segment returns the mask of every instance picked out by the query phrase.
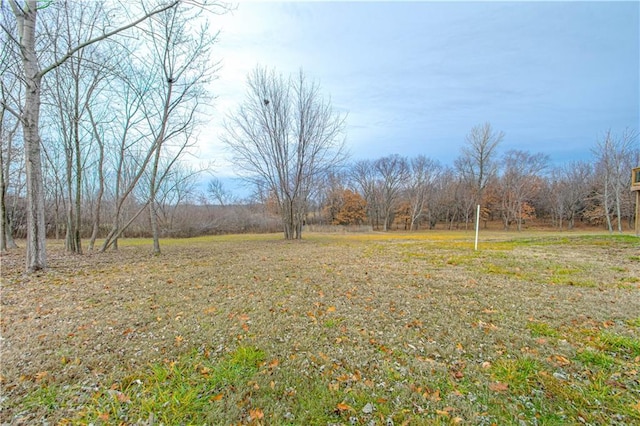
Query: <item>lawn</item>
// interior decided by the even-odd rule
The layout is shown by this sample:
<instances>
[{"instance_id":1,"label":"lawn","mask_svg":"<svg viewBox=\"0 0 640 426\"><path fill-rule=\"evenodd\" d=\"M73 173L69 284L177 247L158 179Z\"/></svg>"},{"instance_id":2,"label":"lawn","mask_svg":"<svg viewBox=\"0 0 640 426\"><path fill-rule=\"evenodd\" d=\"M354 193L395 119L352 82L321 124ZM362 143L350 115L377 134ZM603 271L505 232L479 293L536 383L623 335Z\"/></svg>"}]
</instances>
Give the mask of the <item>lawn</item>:
<instances>
[{"instance_id":1,"label":"lawn","mask_svg":"<svg viewBox=\"0 0 640 426\"><path fill-rule=\"evenodd\" d=\"M122 240L118 252L68 256L59 242L49 242L50 270L31 276L23 275L24 253L18 249L2 256L0 424L151 424L360 425L429 425L640 424L640 240L630 235L525 233L482 233L479 251L474 252L472 232L306 234L303 241L285 242L280 235L245 235L162 241L163 255L153 257L148 240Z\"/></svg>"}]
</instances>

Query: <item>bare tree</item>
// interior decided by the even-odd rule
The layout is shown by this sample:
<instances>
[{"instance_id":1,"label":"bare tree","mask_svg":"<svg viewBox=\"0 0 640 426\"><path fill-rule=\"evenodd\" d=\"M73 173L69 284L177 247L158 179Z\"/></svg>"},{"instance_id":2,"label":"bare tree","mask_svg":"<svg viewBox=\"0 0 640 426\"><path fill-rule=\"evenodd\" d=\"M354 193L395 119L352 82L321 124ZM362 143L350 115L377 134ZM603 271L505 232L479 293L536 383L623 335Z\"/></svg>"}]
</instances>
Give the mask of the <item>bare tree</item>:
<instances>
[{"instance_id":1,"label":"bare tree","mask_svg":"<svg viewBox=\"0 0 640 426\"><path fill-rule=\"evenodd\" d=\"M158 228L166 234L173 235L179 235L181 230L176 227L180 205L189 204L195 196L198 176L202 173L202 170L198 169L187 163L182 159L178 159L170 168L161 181L156 191L158 220Z\"/></svg>"},{"instance_id":2,"label":"bare tree","mask_svg":"<svg viewBox=\"0 0 640 426\"><path fill-rule=\"evenodd\" d=\"M496 175L498 168L498 164L496 160L497 152L497 148L504 138L504 132L494 132L489 122L473 127L466 138L466 144L461 150L461 155L455 160L454 164L457 171L463 178L467 185L472 186L474 199L473 205L482 203L484 190L491 179Z\"/></svg>"},{"instance_id":3,"label":"bare tree","mask_svg":"<svg viewBox=\"0 0 640 426\"><path fill-rule=\"evenodd\" d=\"M155 150L149 174L149 206L153 243L153 252L158 255L160 251L158 223L157 194L162 181L176 162L187 150L193 142L191 135L202 102L207 96L204 84L209 82L218 68L217 64L211 65L209 52L218 34L211 35L207 25L196 31L190 30L190 22L197 21L200 13L187 13L186 9L176 7L157 15L157 20L149 20L146 28L149 36L152 54L150 59L156 72L152 74L156 81L156 85L146 96L147 100L143 103L144 115L154 139ZM172 147L168 146L170 142L175 142Z\"/></svg>"},{"instance_id":4,"label":"bare tree","mask_svg":"<svg viewBox=\"0 0 640 426\"><path fill-rule=\"evenodd\" d=\"M71 47L61 55L42 66L37 43L38 29L37 20L41 6L37 0L7 0L15 18L12 29L3 24L2 28L9 37L13 48L21 54L21 76L25 88L21 111L9 110L19 118L22 125L24 138L27 184L27 245L26 268L30 273L47 267L46 249L46 230L40 138L40 115L42 80L44 76L65 62L77 52L90 45L113 36L137 25L156 14L176 6L180 0L174 0L144 13L140 18L111 30L106 29L98 35L87 39Z\"/></svg>"},{"instance_id":5,"label":"bare tree","mask_svg":"<svg viewBox=\"0 0 640 426\"><path fill-rule=\"evenodd\" d=\"M427 195L429 203L426 215L427 215L429 229L434 229L439 221L447 223L449 228L457 213L455 195L456 182L457 178L454 171L449 167L443 167L434 179Z\"/></svg>"},{"instance_id":6,"label":"bare tree","mask_svg":"<svg viewBox=\"0 0 640 426\"><path fill-rule=\"evenodd\" d=\"M387 231L393 219L393 213L397 207L402 191L407 183L409 175L409 165L407 159L398 155L391 155L379 159L374 162L374 169L377 173L379 177L379 181L382 205L383 221L383 230Z\"/></svg>"},{"instance_id":7,"label":"bare tree","mask_svg":"<svg viewBox=\"0 0 640 426\"><path fill-rule=\"evenodd\" d=\"M409 177L406 189L406 194L410 209L409 213L410 217L410 229L416 229L418 220L424 215L428 206L429 196L432 192L434 182L437 178L442 168L439 163L423 155L418 156L410 159L409 164Z\"/></svg>"},{"instance_id":8,"label":"bare tree","mask_svg":"<svg viewBox=\"0 0 640 426\"><path fill-rule=\"evenodd\" d=\"M207 193L210 199L211 199L217 203L217 205L224 206L235 203L235 199L231 191L225 188L221 180L217 178L213 178L208 182L207 187Z\"/></svg>"},{"instance_id":9,"label":"bare tree","mask_svg":"<svg viewBox=\"0 0 640 426\"><path fill-rule=\"evenodd\" d=\"M500 195L502 203L502 214L505 229L509 229L509 225L515 221L520 232L523 219L531 214L524 209L531 206L531 200L534 196L541 188L541 184L540 173L545 170L548 164L549 160L548 156L540 153L536 154L532 154L528 152L519 150L510 150L505 153L503 161L504 169L499 181Z\"/></svg>"},{"instance_id":10,"label":"bare tree","mask_svg":"<svg viewBox=\"0 0 640 426\"><path fill-rule=\"evenodd\" d=\"M15 97L13 93L20 89L16 76L10 72L9 67L12 60L9 50L3 50L0 62L2 73L0 91L2 102L0 105L0 252L4 252L8 249L17 247L13 238L12 225L10 219L8 200L8 192L11 180L12 170L19 161L17 161L15 141L19 135L20 127L20 123L15 117L8 113L6 105L10 105ZM6 42L6 35L2 40Z\"/></svg>"},{"instance_id":11,"label":"bare tree","mask_svg":"<svg viewBox=\"0 0 640 426\"><path fill-rule=\"evenodd\" d=\"M95 199L92 214L92 229L88 245L88 249L93 251L95 246L95 242L98 236L101 222L101 214L102 202L105 190L105 178L104 174L105 156L105 135L108 131L101 124L100 116L97 116L93 111L93 106L87 102L86 107L93 138L98 147L96 155L97 155L95 167L95 176L97 183L97 190L95 194ZM102 114L106 113L103 109Z\"/></svg>"},{"instance_id":12,"label":"bare tree","mask_svg":"<svg viewBox=\"0 0 640 426\"><path fill-rule=\"evenodd\" d=\"M607 131L602 139L598 141L592 151L596 157L596 172L599 181L598 192L609 232L613 232L612 214L616 215L618 232L622 233L622 214L624 193L630 186L630 171L633 166L633 162L637 155L638 134L636 130L626 129L619 138L612 134L611 130Z\"/></svg>"},{"instance_id":13,"label":"bare tree","mask_svg":"<svg viewBox=\"0 0 640 426\"><path fill-rule=\"evenodd\" d=\"M49 148L58 149L65 153L65 165L61 169L65 171L66 213L67 213L65 246L69 252L82 253L81 235L82 213L82 190L87 158L91 152L94 139L88 117L89 107L97 97L95 92L102 86L102 82L108 74L104 68L108 59L102 55L96 43L76 52L50 73L49 78L43 81L43 106L47 112L44 119L42 132L56 132L50 137L52 144L58 139L62 145ZM100 21L105 12L102 3L79 4L67 1L51 6L52 10L49 20L43 24L48 34L52 34L52 48L54 56L60 56L87 38L94 37L99 30Z\"/></svg>"},{"instance_id":14,"label":"bare tree","mask_svg":"<svg viewBox=\"0 0 640 426\"><path fill-rule=\"evenodd\" d=\"M134 190L149 162L153 153L145 143L148 138L148 134L141 133L140 128L144 119L141 112L143 99L141 94L148 83L140 74L135 66L129 61L123 59L122 64L123 68L120 72L118 78L113 80L114 89L111 94L114 113L109 126L113 135L110 139L108 150L111 154L108 159L112 169L109 188L110 197L113 201L113 211L111 219L111 228L100 250L102 253L111 246L117 248L118 238L122 231L123 209L130 195Z\"/></svg>"},{"instance_id":15,"label":"bare tree","mask_svg":"<svg viewBox=\"0 0 640 426\"><path fill-rule=\"evenodd\" d=\"M381 206L380 191L377 173L372 160L359 160L351 165L350 169L349 177L352 183L353 188L363 196L366 202L367 210L367 214L371 227L379 228L379 224L381 213Z\"/></svg>"},{"instance_id":16,"label":"bare tree","mask_svg":"<svg viewBox=\"0 0 640 426\"><path fill-rule=\"evenodd\" d=\"M555 218L558 228L563 229L563 220L567 221L567 228L571 230L574 226L576 217L587 207L588 197L590 192L593 179L593 168L591 164L583 161L575 161L564 165L553 170L550 179L550 190L547 196L549 204Z\"/></svg>"},{"instance_id":17,"label":"bare tree","mask_svg":"<svg viewBox=\"0 0 640 426\"><path fill-rule=\"evenodd\" d=\"M343 142L344 117L334 112L329 101L322 96L317 83L309 82L302 70L294 79L263 68L256 68L249 76L247 98L239 110L228 116L225 126L226 130L223 140L232 154L232 161L246 180L256 185L266 184L268 190L275 198L281 213L285 239L300 239L309 197L321 176L344 161Z\"/></svg>"}]
</instances>

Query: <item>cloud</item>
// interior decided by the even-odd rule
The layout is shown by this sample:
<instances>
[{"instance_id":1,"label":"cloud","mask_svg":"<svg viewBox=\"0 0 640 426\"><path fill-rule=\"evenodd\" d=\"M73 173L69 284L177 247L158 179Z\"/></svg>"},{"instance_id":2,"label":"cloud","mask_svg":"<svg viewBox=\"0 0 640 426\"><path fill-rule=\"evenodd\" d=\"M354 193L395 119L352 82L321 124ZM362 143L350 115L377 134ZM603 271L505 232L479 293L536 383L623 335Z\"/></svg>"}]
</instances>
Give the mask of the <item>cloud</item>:
<instances>
[{"instance_id":1,"label":"cloud","mask_svg":"<svg viewBox=\"0 0 640 426\"><path fill-rule=\"evenodd\" d=\"M456 157L470 127L486 121L506 133L505 147L541 151L561 159L582 158L600 133L609 128L639 127L640 5L636 2L480 2L476 3L420 2L294 2L290 3L240 3L237 11L220 19L221 33L217 53L223 60L223 69L213 87L218 95L216 113L207 137L208 152L219 157L219 118L242 103L247 75L258 63L288 73L303 68L311 78L318 80L338 112L348 112L348 143L353 156L374 158L394 152L410 156L423 153L448 163Z\"/></svg>"}]
</instances>

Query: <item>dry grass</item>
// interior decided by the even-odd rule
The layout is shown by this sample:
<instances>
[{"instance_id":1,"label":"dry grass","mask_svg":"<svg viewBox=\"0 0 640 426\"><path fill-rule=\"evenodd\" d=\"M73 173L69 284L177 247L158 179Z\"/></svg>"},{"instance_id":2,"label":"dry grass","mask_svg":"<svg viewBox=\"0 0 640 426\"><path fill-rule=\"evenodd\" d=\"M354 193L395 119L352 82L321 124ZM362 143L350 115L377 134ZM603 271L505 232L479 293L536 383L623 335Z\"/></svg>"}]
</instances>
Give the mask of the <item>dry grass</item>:
<instances>
[{"instance_id":1,"label":"dry grass","mask_svg":"<svg viewBox=\"0 0 640 426\"><path fill-rule=\"evenodd\" d=\"M0 420L3 424L63 423L80 424L441 424L555 424L559 423L638 424L640 419L640 249L636 238L627 236L494 233L483 235L480 252L472 252L472 233L448 233L331 235L310 233L300 242L282 242L280 235L236 236L165 241L162 256L151 256L148 240L122 241L119 252L70 257L57 242L49 244L51 270L35 276L23 276L23 253L17 250L2 257L2 350Z\"/></svg>"}]
</instances>

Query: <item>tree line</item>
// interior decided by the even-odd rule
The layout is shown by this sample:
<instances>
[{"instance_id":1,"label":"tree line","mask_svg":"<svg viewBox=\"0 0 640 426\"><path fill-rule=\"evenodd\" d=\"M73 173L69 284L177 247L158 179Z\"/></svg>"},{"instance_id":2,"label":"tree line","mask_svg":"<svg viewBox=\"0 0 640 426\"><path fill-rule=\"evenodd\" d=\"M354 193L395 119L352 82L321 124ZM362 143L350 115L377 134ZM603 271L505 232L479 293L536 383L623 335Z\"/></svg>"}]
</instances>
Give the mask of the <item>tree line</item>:
<instances>
[{"instance_id":1,"label":"tree line","mask_svg":"<svg viewBox=\"0 0 640 426\"><path fill-rule=\"evenodd\" d=\"M17 234L27 239L27 270L31 272L46 268L46 237L64 232L67 250L82 254L82 238L90 234L89 249L93 249L98 236L104 239L101 250L117 245L118 237L137 216L147 212L155 249L159 251L157 218L159 202L192 171L186 166L180 167L194 142L205 106L211 98L206 85L215 75L217 64L210 59L210 52L217 35L208 28L206 14L222 12L225 7L206 1L142 1L124 6L116 2L2 0L0 22L3 49L0 64L2 79L0 106L2 149L1 157L0 248L4 250L16 244L12 235Z\"/></svg>"},{"instance_id":2,"label":"tree line","mask_svg":"<svg viewBox=\"0 0 640 426\"><path fill-rule=\"evenodd\" d=\"M199 185L208 169L194 166L195 144L214 97L207 92L219 66L211 54L218 34L208 26L208 16L226 11L223 5L202 1L140 1L125 9L108 2L0 0L0 26L2 38L0 109L0 251L15 247L15 238L26 238L28 272L46 268L46 238L63 238L69 253L117 248L121 236L152 236L154 253L160 253L159 238L229 232L283 232L286 239L301 239L305 224L366 225L379 230L469 227L479 203L483 222L500 221L505 229L520 228L532 218L545 219L559 229L572 227L579 221L620 231L632 223L634 211L629 187L631 167L640 164L637 132L631 128L619 134L605 132L591 148L593 159L552 168L548 155L518 150L503 150L505 135L487 123L472 127L454 165L445 165L425 154L411 158L395 155L374 159L350 161L344 148L347 117L335 111L320 86L302 71L290 76L259 66L248 76L246 97L236 110L227 112L222 141L228 148L234 168L253 190L252 196L239 201L214 178L203 191Z\"/></svg>"},{"instance_id":3,"label":"tree line","mask_svg":"<svg viewBox=\"0 0 640 426\"><path fill-rule=\"evenodd\" d=\"M516 229L520 231L525 223L535 220L558 229L572 229L578 222L588 226L606 227L610 232L633 228L635 200L631 191L631 171L640 161L637 133L629 128L618 135L608 131L590 148L594 158L589 161L572 161L559 166L553 166L548 155L515 149L499 150L505 136L502 132L494 131L488 122L471 128L465 143L453 165L443 165L437 160L421 155L409 158L397 155L392 155L372 160L358 160L325 181L324 196L318 201L325 221L335 224L368 224L375 229L434 229L438 224L449 229L473 227L477 205L481 206L480 218L486 227L487 222L499 222L504 230Z\"/></svg>"}]
</instances>

